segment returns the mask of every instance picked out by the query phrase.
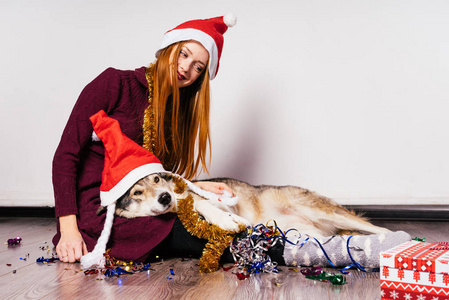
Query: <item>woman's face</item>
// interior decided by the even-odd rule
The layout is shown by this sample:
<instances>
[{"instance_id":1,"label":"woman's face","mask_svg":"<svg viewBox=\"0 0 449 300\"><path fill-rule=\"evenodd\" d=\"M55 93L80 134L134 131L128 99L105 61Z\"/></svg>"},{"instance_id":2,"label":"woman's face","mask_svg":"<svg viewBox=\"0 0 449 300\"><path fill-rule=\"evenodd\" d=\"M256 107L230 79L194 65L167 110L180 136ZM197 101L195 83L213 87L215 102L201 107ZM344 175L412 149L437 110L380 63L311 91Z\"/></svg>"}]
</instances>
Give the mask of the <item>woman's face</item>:
<instances>
[{"instance_id":1,"label":"woman's face","mask_svg":"<svg viewBox=\"0 0 449 300\"><path fill-rule=\"evenodd\" d=\"M179 54L178 61L177 77L178 81L178 87L180 88L188 86L195 82L198 77L204 72L208 62L209 58L209 54L207 50L198 42L194 41L188 41L182 48Z\"/></svg>"}]
</instances>

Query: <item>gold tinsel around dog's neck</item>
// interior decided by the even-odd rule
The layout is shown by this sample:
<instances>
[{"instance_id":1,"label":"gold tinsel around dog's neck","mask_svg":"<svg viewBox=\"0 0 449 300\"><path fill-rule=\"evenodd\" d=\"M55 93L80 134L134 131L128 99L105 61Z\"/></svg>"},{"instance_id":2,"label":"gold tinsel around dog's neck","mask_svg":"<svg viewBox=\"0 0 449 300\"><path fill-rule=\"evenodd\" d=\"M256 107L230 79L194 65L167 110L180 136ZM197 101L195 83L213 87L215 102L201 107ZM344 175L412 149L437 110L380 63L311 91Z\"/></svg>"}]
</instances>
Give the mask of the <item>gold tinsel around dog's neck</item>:
<instances>
[{"instance_id":1,"label":"gold tinsel around dog's neck","mask_svg":"<svg viewBox=\"0 0 449 300\"><path fill-rule=\"evenodd\" d=\"M185 199L178 199L178 217L183 225L190 234L199 238L208 240L207 244L206 244L199 262L200 272L210 273L219 270L219 261L224 251L230 244L237 233L225 230L200 218L200 217L194 210L194 200L192 195L188 195ZM173 178L175 185L174 192L179 195L183 194L188 186L181 176L174 176ZM241 224L239 229L241 231L245 230L245 225Z\"/></svg>"}]
</instances>

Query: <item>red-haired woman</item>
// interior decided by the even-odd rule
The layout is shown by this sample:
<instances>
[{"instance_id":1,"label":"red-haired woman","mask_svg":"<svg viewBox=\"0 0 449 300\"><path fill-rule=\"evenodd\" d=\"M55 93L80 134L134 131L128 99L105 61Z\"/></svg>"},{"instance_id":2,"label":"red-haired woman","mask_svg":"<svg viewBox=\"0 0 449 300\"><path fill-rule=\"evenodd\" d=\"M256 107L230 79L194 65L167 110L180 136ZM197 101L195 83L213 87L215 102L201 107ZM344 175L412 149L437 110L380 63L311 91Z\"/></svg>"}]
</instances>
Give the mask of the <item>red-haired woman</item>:
<instances>
[{"instance_id":1,"label":"red-haired woman","mask_svg":"<svg viewBox=\"0 0 449 300\"><path fill-rule=\"evenodd\" d=\"M230 16L209 19L188 21L165 33L161 48L156 53L157 60L149 66L130 71L125 71L109 68L85 87L74 107L63 133L53 161L53 182L55 198L55 210L58 221L57 232L53 239L59 259L64 262L74 262L93 249L102 230L105 216L97 216L96 211L100 204L100 188L104 163L104 145L91 140L93 128L89 118L100 110L104 110L109 117L117 119L124 134L156 155L161 161L165 169L191 179L207 169L207 156L210 149L209 128L209 109L210 105L209 82L217 74L223 43L223 35L227 28L235 24L235 19ZM112 256L118 259L127 260L145 261L157 245L161 245L170 240L188 240L182 247L183 254L200 255L205 242L198 239L191 239L174 214L166 214L155 217L142 217L133 219L115 218L109 244ZM230 190L226 185L207 182L196 182L202 189L222 194L224 188Z\"/></svg>"}]
</instances>

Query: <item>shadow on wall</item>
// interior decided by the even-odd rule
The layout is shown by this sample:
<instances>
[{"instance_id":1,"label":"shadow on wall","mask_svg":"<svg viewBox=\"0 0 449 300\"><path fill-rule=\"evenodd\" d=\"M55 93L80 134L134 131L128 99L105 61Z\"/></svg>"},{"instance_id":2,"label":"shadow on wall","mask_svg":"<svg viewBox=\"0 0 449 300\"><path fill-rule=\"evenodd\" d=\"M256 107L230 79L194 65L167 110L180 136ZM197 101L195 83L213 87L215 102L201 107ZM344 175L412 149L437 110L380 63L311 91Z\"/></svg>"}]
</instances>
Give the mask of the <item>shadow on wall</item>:
<instances>
[{"instance_id":1,"label":"shadow on wall","mask_svg":"<svg viewBox=\"0 0 449 300\"><path fill-rule=\"evenodd\" d=\"M248 93L240 98L244 100L238 100L238 108L233 115L233 124L231 136L228 141L229 145L220 163L221 167L217 170L220 176L235 178L253 184L259 184L259 180L263 177L263 172L267 172L266 163L263 158L267 151L267 147L271 148L270 141L272 141L277 128L284 125L270 123L273 115L277 112L277 105L272 91L267 88L270 84L264 85L259 82L257 86L247 87Z\"/></svg>"}]
</instances>

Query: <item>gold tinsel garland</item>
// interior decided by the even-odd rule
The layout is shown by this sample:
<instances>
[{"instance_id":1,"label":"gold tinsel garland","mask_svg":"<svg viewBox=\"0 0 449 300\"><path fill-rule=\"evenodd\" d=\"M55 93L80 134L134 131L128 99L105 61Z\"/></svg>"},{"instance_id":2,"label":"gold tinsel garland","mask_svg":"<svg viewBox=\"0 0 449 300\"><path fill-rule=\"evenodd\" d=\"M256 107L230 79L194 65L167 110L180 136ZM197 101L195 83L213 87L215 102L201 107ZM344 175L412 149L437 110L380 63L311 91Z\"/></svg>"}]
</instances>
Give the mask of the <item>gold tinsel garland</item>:
<instances>
[{"instance_id":1,"label":"gold tinsel garland","mask_svg":"<svg viewBox=\"0 0 449 300\"><path fill-rule=\"evenodd\" d=\"M201 257L199 263L200 272L210 273L218 270L220 257L233 239L237 233L229 231L227 231L200 218L198 214L194 211L193 198L190 194L184 199L178 199L178 216L181 222L189 233L199 238L208 240ZM187 185L182 178L176 176L174 177L175 185L175 193L180 194L184 192ZM240 231L245 230L245 225L240 224Z\"/></svg>"},{"instance_id":2,"label":"gold tinsel garland","mask_svg":"<svg viewBox=\"0 0 449 300\"><path fill-rule=\"evenodd\" d=\"M153 75L154 65L151 64L149 68L147 68L145 74L148 85L149 94L148 99L148 107L145 109L143 127L143 147L153 153L155 153L156 145L156 139L155 118L155 114L153 106Z\"/></svg>"}]
</instances>

